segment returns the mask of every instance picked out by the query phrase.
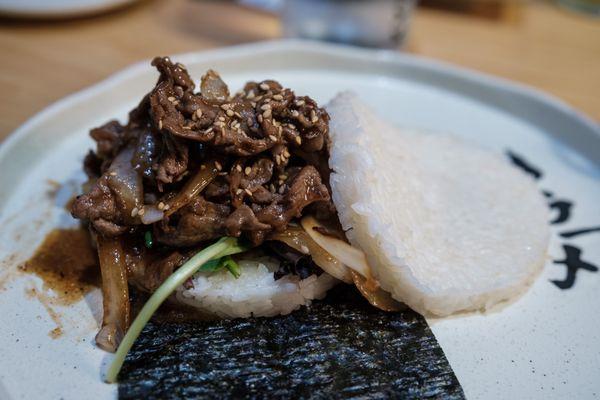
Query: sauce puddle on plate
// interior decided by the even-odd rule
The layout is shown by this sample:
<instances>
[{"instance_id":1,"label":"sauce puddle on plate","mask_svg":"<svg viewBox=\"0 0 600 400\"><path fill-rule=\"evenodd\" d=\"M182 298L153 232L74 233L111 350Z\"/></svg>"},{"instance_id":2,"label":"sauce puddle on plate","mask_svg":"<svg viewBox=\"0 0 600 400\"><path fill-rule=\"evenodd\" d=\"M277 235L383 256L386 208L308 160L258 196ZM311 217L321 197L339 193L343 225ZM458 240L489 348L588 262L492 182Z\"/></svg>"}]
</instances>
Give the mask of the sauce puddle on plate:
<instances>
[{"instance_id":1,"label":"sauce puddle on plate","mask_svg":"<svg viewBox=\"0 0 600 400\"><path fill-rule=\"evenodd\" d=\"M55 310L55 306L69 306L81 300L89 292L100 285L100 270L96 251L92 245L89 233L84 229L55 229L48 234L41 245L37 248L33 256L20 267L22 272L36 275L43 280L43 284L41 290L34 287L28 288L26 292L29 297L37 299L57 326L49 332L49 336L54 339L61 337L64 331L60 313Z\"/></svg>"},{"instance_id":2,"label":"sauce puddle on plate","mask_svg":"<svg viewBox=\"0 0 600 400\"><path fill-rule=\"evenodd\" d=\"M55 229L48 234L33 256L23 264L21 269L27 273L33 273L42 279L44 283L44 290L50 289L55 295L55 304L70 305L82 299L84 295L100 284L100 273L96 251L92 246L88 231L81 229Z\"/></svg>"}]
</instances>

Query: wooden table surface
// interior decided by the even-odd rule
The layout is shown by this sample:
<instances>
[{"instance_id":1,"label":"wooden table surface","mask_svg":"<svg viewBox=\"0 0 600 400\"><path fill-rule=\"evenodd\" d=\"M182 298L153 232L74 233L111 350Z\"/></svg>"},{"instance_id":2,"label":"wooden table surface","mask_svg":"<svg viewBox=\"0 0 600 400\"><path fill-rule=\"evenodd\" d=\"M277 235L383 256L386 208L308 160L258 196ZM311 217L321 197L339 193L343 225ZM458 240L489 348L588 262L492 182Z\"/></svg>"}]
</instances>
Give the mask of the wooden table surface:
<instances>
[{"instance_id":1,"label":"wooden table surface","mask_svg":"<svg viewBox=\"0 0 600 400\"><path fill-rule=\"evenodd\" d=\"M147 0L127 8L99 16L75 20L47 22L0 20L0 86L3 92L0 104L0 140L37 112L54 101L100 80L134 62L154 56L205 49L280 37L280 25L275 16L222 1L173 0L167 1ZM407 50L421 55L446 61L525 83L553 94L600 121L600 20L562 10L550 3L534 0L523 3L506 17L491 19L423 8L418 9L413 20Z\"/></svg>"}]
</instances>

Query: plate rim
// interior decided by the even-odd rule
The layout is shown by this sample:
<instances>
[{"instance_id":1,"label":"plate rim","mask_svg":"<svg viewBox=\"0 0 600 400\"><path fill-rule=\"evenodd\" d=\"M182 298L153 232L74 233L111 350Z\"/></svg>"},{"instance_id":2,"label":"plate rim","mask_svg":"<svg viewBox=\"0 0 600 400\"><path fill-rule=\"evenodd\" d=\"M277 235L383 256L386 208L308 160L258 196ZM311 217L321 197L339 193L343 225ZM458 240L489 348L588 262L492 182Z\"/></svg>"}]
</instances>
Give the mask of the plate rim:
<instances>
[{"instance_id":1,"label":"plate rim","mask_svg":"<svg viewBox=\"0 0 600 400\"><path fill-rule=\"evenodd\" d=\"M233 58L245 55L255 55L261 53L295 51L302 51L325 57L362 59L369 57L376 62L391 64L397 67L408 66L466 81L521 97L533 103L541 104L557 111L594 134L600 140L600 125L594 119L555 96L529 85L427 57L385 49L371 49L299 39L277 39L271 40L176 54L168 56L184 63ZM36 125L79 102L120 83L137 74L143 73L148 67L150 59L143 59L115 72L95 83L58 99L36 113L5 137L0 144L0 160L4 158Z\"/></svg>"}]
</instances>

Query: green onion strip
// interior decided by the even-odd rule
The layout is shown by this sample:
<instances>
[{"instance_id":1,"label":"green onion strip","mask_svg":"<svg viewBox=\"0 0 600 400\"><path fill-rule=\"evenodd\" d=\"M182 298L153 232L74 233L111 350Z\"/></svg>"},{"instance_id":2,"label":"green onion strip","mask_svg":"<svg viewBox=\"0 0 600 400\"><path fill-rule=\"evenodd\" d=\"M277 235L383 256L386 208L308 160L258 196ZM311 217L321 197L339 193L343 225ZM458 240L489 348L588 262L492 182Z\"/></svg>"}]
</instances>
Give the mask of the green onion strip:
<instances>
[{"instance_id":1,"label":"green onion strip","mask_svg":"<svg viewBox=\"0 0 600 400\"><path fill-rule=\"evenodd\" d=\"M168 278L163 283L150 297L133 322L120 344L105 377L107 383L115 383L118 375L125 360L127 354L143 329L154 313L167 298L174 291L195 273L202 265L211 260L242 252L249 249L239 243L237 238L229 237L223 237L212 245L207 247L199 252L178 269Z\"/></svg>"}]
</instances>

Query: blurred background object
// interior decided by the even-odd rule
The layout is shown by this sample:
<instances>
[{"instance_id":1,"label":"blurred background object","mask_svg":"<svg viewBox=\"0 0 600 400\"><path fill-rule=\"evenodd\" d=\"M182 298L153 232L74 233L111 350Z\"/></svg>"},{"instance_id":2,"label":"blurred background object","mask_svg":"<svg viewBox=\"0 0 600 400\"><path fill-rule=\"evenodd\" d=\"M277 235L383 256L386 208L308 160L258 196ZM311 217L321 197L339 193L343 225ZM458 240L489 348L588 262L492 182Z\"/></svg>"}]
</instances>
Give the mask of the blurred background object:
<instances>
[{"instance_id":1,"label":"blurred background object","mask_svg":"<svg viewBox=\"0 0 600 400\"><path fill-rule=\"evenodd\" d=\"M557 0L559 4L571 9L592 15L600 16L600 0Z\"/></svg>"},{"instance_id":2,"label":"blurred background object","mask_svg":"<svg viewBox=\"0 0 600 400\"><path fill-rule=\"evenodd\" d=\"M98 14L75 18L65 15L60 19L0 18L0 86L11 96L0 103L0 140L31 116L57 99L88 86L133 63L160 55L169 55L284 37L310 37L378 47L393 48L401 44L403 51L440 60L525 83L551 93L600 121L600 20L590 14L575 12L565 6L569 2L596 2L600 0L420 0L413 6L413 0L166 0L138 0ZM47 6L64 1L83 2L103 0L0 0L0 9L9 2L36 1ZM315 21L327 21L325 28L314 29ZM407 7L399 17L394 11L398 5ZM329 7L329 14L319 15L318 7ZM313 30L305 31L307 21Z\"/></svg>"},{"instance_id":3,"label":"blurred background object","mask_svg":"<svg viewBox=\"0 0 600 400\"><path fill-rule=\"evenodd\" d=\"M499 19L504 20L512 18L518 13L522 6L522 2L531 0L421 0L420 5L424 7L439 9L456 13L492 19Z\"/></svg>"},{"instance_id":4,"label":"blurred background object","mask_svg":"<svg viewBox=\"0 0 600 400\"><path fill-rule=\"evenodd\" d=\"M362 46L388 48L396 48L401 47L408 32L410 17L414 4L414 0L372 0L368 1L356 0L285 0L282 11L282 25L284 36L294 38L302 38L328 41Z\"/></svg>"},{"instance_id":5,"label":"blurred background object","mask_svg":"<svg viewBox=\"0 0 600 400\"><path fill-rule=\"evenodd\" d=\"M138 0L0 0L0 14L10 17L27 18L63 18L87 16L107 11L118 8Z\"/></svg>"}]
</instances>

